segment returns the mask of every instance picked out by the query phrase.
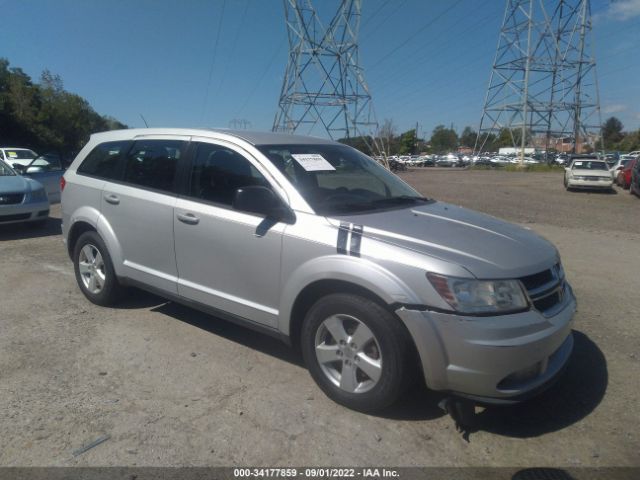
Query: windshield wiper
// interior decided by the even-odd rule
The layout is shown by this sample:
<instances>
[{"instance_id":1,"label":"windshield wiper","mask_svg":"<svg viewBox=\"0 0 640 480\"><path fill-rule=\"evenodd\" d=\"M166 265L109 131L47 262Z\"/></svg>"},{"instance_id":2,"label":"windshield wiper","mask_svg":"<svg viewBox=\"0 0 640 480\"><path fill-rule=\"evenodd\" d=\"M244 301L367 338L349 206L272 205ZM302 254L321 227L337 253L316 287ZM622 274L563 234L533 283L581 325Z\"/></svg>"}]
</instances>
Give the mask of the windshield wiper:
<instances>
[{"instance_id":1,"label":"windshield wiper","mask_svg":"<svg viewBox=\"0 0 640 480\"><path fill-rule=\"evenodd\" d=\"M422 203L431 201L431 199L425 197L417 196L402 195L398 196L384 198L372 201L372 203L378 205L390 204L392 205L399 204Z\"/></svg>"}]
</instances>

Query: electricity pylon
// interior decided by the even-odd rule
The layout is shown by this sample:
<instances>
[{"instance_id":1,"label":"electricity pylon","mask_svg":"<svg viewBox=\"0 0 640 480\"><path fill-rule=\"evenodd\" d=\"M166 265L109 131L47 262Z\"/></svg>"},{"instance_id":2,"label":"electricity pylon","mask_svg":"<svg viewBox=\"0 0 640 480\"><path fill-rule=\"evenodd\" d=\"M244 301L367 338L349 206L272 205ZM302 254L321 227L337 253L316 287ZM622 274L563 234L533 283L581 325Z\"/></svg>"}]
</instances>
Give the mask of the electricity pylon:
<instances>
[{"instance_id":1,"label":"electricity pylon","mask_svg":"<svg viewBox=\"0 0 640 480\"><path fill-rule=\"evenodd\" d=\"M592 26L590 0L507 0L506 7L475 148L476 152L484 151L490 135L507 135L514 147L520 150L521 163L527 146L547 150L565 142L573 152L580 152L586 143L595 147L596 140L601 142L601 121L595 59L592 52L591 41Z\"/></svg>"},{"instance_id":2,"label":"electricity pylon","mask_svg":"<svg viewBox=\"0 0 640 480\"><path fill-rule=\"evenodd\" d=\"M310 0L284 0L284 5L289 45L289 58L280 96L279 107L274 119L273 131L307 133L312 133L323 130L333 139L374 136L377 132L378 125L372 103L371 95L358 60L358 36L361 14L361 0L340 0L337 10L329 23L325 27Z\"/></svg>"}]
</instances>

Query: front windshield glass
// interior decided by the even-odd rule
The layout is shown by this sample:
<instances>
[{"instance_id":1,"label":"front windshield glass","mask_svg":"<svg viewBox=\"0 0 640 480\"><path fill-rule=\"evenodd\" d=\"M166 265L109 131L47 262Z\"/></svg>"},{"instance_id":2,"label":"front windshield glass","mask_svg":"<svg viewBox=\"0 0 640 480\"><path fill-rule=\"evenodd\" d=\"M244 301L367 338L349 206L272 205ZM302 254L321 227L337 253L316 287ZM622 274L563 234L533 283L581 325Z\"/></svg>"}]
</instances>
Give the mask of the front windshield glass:
<instances>
[{"instance_id":1,"label":"front windshield glass","mask_svg":"<svg viewBox=\"0 0 640 480\"><path fill-rule=\"evenodd\" d=\"M257 147L288 179L317 213L323 215L337 215L349 213L362 213L393 208L400 208L427 201L419 193L369 157L350 147L341 145L268 145Z\"/></svg>"},{"instance_id":2,"label":"front windshield glass","mask_svg":"<svg viewBox=\"0 0 640 480\"><path fill-rule=\"evenodd\" d=\"M582 170L608 170L607 164L602 161L591 161L585 160L583 161L575 161L573 165L573 169Z\"/></svg>"},{"instance_id":3,"label":"front windshield glass","mask_svg":"<svg viewBox=\"0 0 640 480\"><path fill-rule=\"evenodd\" d=\"M4 161L0 160L0 176L15 176L16 174Z\"/></svg>"},{"instance_id":4,"label":"front windshield glass","mask_svg":"<svg viewBox=\"0 0 640 480\"><path fill-rule=\"evenodd\" d=\"M31 160L36 159L38 155L31 150L27 149L4 149L5 156L9 161L14 160Z\"/></svg>"}]
</instances>

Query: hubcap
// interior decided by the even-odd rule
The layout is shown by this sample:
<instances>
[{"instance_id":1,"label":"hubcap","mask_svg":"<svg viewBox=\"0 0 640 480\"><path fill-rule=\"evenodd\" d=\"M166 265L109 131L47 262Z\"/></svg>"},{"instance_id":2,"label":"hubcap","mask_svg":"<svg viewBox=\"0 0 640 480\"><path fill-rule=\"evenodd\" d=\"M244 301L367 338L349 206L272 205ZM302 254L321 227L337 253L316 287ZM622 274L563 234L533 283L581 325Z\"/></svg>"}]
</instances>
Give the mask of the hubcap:
<instances>
[{"instance_id":1,"label":"hubcap","mask_svg":"<svg viewBox=\"0 0 640 480\"><path fill-rule=\"evenodd\" d=\"M350 393L363 393L372 389L380 379L382 371L382 358L379 344L372 331L362 322L356 318L348 315L338 314L325 319L316 332L315 345L316 358L323 372L332 383L341 389Z\"/></svg>"},{"instance_id":2,"label":"hubcap","mask_svg":"<svg viewBox=\"0 0 640 480\"><path fill-rule=\"evenodd\" d=\"M94 245L86 244L81 250L79 256L79 271L84 286L91 294L97 294L101 292L104 286L106 276L104 262L100 252Z\"/></svg>"}]
</instances>

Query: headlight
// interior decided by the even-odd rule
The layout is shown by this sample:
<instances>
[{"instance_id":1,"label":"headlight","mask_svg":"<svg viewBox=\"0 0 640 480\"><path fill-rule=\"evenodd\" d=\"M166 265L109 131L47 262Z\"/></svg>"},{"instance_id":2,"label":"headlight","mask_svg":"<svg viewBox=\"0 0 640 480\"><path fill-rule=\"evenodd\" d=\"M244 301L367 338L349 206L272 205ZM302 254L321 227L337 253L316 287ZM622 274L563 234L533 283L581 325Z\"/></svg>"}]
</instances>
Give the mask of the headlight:
<instances>
[{"instance_id":1,"label":"headlight","mask_svg":"<svg viewBox=\"0 0 640 480\"><path fill-rule=\"evenodd\" d=\"M455 310L460 313L477 314L499 313L501 314L524 310L529 306L525 294L519 281L515 280L497 280L493 281L468 279L449 277L428 272L427 277L435 289L446 302Z\"/></svg>"},{"instance_id":2,"label":"headlight","mask_svg":"<svg viewBox=\"0 0 640 480\"><path fill-rule=\"evenodd\" d=\"M30 193L30 201L33 202L38 202L47 201L48 198L44 188L41 188L37 190L32 190Z\"/></svg>"}]
</instances>

